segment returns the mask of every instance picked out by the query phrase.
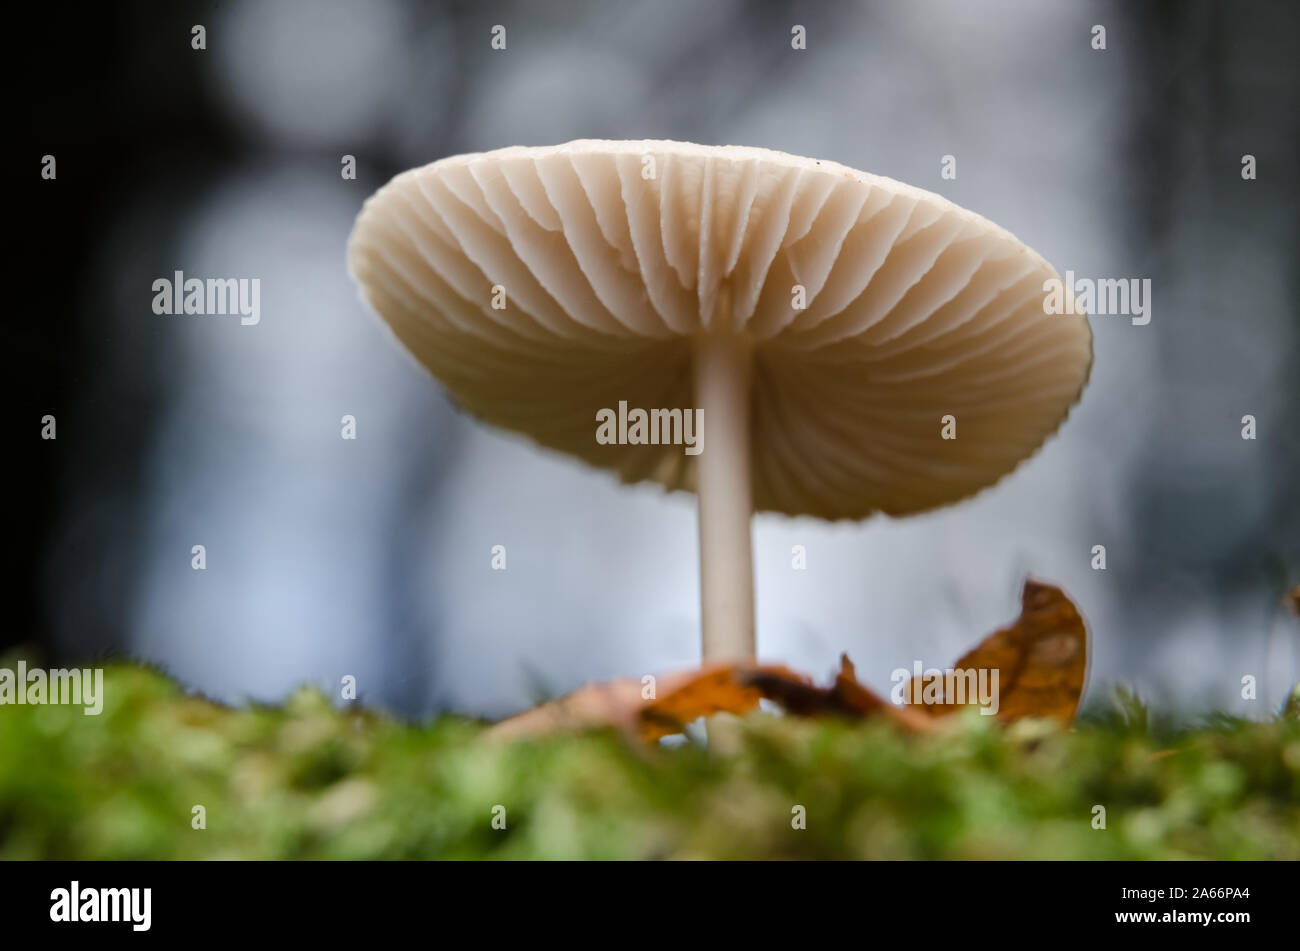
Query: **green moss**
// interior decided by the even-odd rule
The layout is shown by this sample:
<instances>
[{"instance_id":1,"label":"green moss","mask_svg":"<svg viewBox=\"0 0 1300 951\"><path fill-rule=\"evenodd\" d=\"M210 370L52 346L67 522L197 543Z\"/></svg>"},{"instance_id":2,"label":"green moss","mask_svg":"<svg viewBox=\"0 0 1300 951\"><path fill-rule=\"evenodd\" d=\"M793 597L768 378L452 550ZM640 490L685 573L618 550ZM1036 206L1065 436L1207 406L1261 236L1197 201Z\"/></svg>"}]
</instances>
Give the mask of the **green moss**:
<instances>
[{"instance_id":1,"label":"green moss","mask_svg":"<svg viewBox=\"0 0 1300 951\"><path fill-rule=\"evenodd\" d=\"M88 717L76 706L0 706L0 858L1113 858L1300 858L1300 721L1288 716L1260 723L1215 716L1194 730L1155 722L1132 696L1113 715L1084 718L1070 731L1032 720L1003 729L977 716L955 718L939 736L903 736L887 723L811 722L757 715L746 719L736 754L717 756L696 745L641 749L606 731L508 744L486 741L481 724L452 716L415 726L356 708L336 709L318 691L298 691L281 707L225 708L187 694L156 671L120 664L106 669L104 712ZM190 825L196 804L206 808L206 829ZM1091 827L1097 805L1106 809L1106 830ZM794 807L803 806L807 828L792 829ZM496 806L505 807L505 830L491 825Z\"/></svg>"}]
</instances>

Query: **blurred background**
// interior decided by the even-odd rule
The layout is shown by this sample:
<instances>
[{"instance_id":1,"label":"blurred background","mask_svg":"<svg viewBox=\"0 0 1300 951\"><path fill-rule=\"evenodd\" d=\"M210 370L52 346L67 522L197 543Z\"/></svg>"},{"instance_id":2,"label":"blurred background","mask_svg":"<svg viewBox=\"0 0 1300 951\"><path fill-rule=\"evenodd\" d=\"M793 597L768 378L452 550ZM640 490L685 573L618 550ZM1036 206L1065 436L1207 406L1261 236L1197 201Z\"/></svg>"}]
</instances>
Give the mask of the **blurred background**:
<instances>
[{"instance_id":1,"label":"blurred background","mask_svg":"<svg viewBox=\"0 0 1300 951\"><path fill-rule=\"evenodd\" d=\"M42 4L22 39L30 117L17 186L26 218L15 265L33 300L10 325L9 368L21 408L6 585L12 613L0 646L35 645L53 666L124 654L160 664L188 686L228 701L277 699L302 682L337 692L341 676L356 676L362 700L417 718L445 709L496 717L589 680L667 670L699 660L698 571L693 498L632 486L462 418L362 306L344 268L344 244L361 202L395 173L451 154L582 138L656 138L763 146L843 163L936 191L1008 228L1065 273L1152 280L1152 322L1097 316L1093 380L1066 425L1027 466L969 502L923 516L846 525L760 516L754 529L760 655L824 677L847 649L867 683L885 691L894 667L945 666L1016 613L1026 573L1061 584L1080 605L1093 634L1089 703L1119 680L1168 708L1270 715L1300 675L1300 629L1279 600L1300 578L1300 256L1295 148L1300 87L1293 46L1300 22L1297 4L1181 2L1076 3L1024 0L822 3L713 1L416 3L405 0L227 0L217 3ZM151 282L173 274L261 279L261 323L155 316ZM491 546L506 546L508 570L491 570ZM1259 679L1258 701L1240 698L1244 675ZM57 417L57 440L38 438L44 415ZM1256 156L1258 180L1242 180L1242 155ZM807 546L807 570L791 570L794 544ZM55 181L37 174L44 154L57 157ZM339 438L344 414L356 417L356 441ZM1240 438L1245 414L1257 418L1257 440ZM792 26L806 27L807 49L791 49ZM206 570L192 570L192 546L206 546ZM193 25L205 26L206 50L191 48ZM1093 570L1093 546L1106 546L1107 569ZM956 158L956 179L940 178L943 156ZM506 50L490 48L496 24L506 27ZM340 175L345 155L356 157L356 180ZM1106 49L1093 49L1094 25L1105 26Z\"/></svg>"}]
</instances>

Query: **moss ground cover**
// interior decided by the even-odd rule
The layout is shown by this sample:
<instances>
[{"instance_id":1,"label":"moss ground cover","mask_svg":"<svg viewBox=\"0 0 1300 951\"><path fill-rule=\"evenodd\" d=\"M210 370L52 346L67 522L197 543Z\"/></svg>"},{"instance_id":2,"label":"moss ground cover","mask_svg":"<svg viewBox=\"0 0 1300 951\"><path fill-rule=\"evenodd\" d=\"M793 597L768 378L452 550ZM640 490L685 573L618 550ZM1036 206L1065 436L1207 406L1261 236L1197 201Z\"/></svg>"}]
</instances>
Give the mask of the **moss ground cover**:
<instances>
[{"instance_id":1,"label":"moss ground cover","mask_svg":"<svg viewBox=\"0 0 1300 951\"><path fill-rule=\"evenodd\" d=\"M977 716L958 717L938 736L906 736L888 723L852 724L755 715L744 720L735 752L720 756L695 743L641 749L609 731L557 736L511 744L486 741L481 723L448 715L420 725L355 708L337 709L317 690L301 689L280 706L225 707L189 693L155 670L127 664L107 667L103 713L86 717L78 706L0 706L0 858L453 858L1300 858L1300 719L1288 715L1257 722L1214 716L1182 728L1155 721L1137 701L1081 719L1070 729L1029 719L1003 728ZM1105 807L1106 829L1093 828L1096 806ZM206 828L193 828L194 806L202 806Z\"/></svg>"}]
</instances>

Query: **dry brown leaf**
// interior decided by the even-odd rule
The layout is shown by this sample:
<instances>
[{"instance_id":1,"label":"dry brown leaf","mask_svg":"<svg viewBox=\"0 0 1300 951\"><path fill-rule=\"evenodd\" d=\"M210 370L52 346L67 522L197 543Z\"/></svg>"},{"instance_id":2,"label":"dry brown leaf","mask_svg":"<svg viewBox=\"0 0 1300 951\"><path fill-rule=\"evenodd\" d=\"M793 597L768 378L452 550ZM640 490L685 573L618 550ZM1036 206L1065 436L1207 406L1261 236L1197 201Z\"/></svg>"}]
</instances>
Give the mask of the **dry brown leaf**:
<instances>
[{"instance_id":1,"label":"dry brown leaf","mask_svg":"<svg viewBox=\"0 0 1300 951\"><path fill-rule=\"evenodd\" d=\"M684 681L672 683L661 698L650 702L639 712L638 733L642 738L651 741L681 732L686 725L701 717L722 713L742 715L758 707L762 692L746 680L748 676L758 675L790 682L807 682L804 677L782 666L720 665L703 669L696 675Z\"/></svg>"},{"instance_id":2,"label":"dry brown leaf","mask_svg":"<svg viewBox=\"0 0 1300 951\"><path fill-rule=\"evenodd\" d=\"M559 699L547 702L499 722L488 730L489 737L508 739L537 736L557 732L607 726L613 726L631 732L635 726L638 706L641 702L642 685L639 680L629 678L611 682L587 685Z\"/></svg>"},{"instance_id":3,"label":"dry brown leaf","mask_svg":"<svg viewBox=\"0 0 1300 951\"><path fill-rule=\"evenodd\" d=\"M792 680L773 676L765 671L754 671L742 675L745 681L758 688L765 698L777 703L790 713L802 716L819 716L834 715L858 719L878 715L888 717L908 730L923 731L933 728L928 718L906 707L898 707L884 700L864 686L856 679L855 668L846 653L841 658L841 667L832 686L825 689L814 686L805 679Z\"/></svg>"},{"instance_id":4,"label":"dry brown leaf","mask_svg":"<svg viewBox=\"0 0 1300 951\"><path fill-rule=\"evenodd\" d=\"M1284 601L1295 614L1300 615L1300 584L1290 590L1284 597Z\"/></svg>"},{"instance_id":5,"label":"dry brown leaf","mask_svg":"<svg viewBox=\"0 0 1300 951\"><path fill-rule=\"evenodd\" d=\"M1007 722L1026 716L1050 717L1067 723L1073 720L1082 694L1087 668L1087 632L1079 612L1060 588L1029 579L1023 587L1021 616L1009 626L995 632L952 665L954 670L998 670L998 719ZM945 716L958 708L951 703L912 705L933 717ZM904 688L904 700L910 703L913 697L913 677Z\"/></svg>"},{"instance_id":6,"label":"dry brown leaf","mask_svg":"<svg viewBox=\"0 0 1300 951\"><path fill-rule=\"evenodd\" d=\"M917 731L932 729L931 720L915 711L890 704L858 682L851 662L845 654L835 680L829 688L816 687L809 678L780 665L724 664L660 677L657 684L658 699L643 699L643 683L636 678L591 685L496 724L488 735L503 738L541 735L566 730L612 726L648 742L682 732L687 723L720 713L743 715L756 709L761 699L769 699L795 715L814 717L834 715L858 719L877 715L887 717L906 729Z\"/></svg>"},{"instance_id":7,"label":"dry brown leaf","mask_svg":"<svg viewBox=\"0 0 1300 951\"><path fill-rule=\"evenodd\" d=\"M913 733L935 728L934 719L957 709L952 704L895 706L861 684L847 655L842 655L840 669L830 687L820 688L805 676L780 665L719 664L658 677L653 698L645 698L642 680L634 678L589 685L494 725L489 736L511 738L598 727L613 727L648 742L679 732L696 719L722 713L741 715L754 711L761 699L771 700L793 715L812 717L837 716L855 719L883 716ZM999 720L1007 721L1031 714L1072 721L1082 692L1087 656L1086 633L1079 612L1059 588L1030 580L1025 583L1021 616L1015 623L992 634L955 664L957 669L999 670Z\"/></svg>"},{"instance_id":8,"label":"dry brown leaf","mask_svg":"<svg viewBox=\"0 0 1300 951\"><path fill-rule=\"evenodd\" d=\"M740 675L758 673L789 680L804 680L800 676L784 667L772 665L730 665L720 664L689 671L681 671L659 677L655 684L656 698L645 699L643 681L633 678L585 686L557 700L546 703L496 724L489 732L490 736L505 738L541 735L558 731L611 726L649 741L681 732L684 726L702 717L722 713L742 715L756 708L762 695L760 690L744 681Z\"/></svg>"}]
</instances>

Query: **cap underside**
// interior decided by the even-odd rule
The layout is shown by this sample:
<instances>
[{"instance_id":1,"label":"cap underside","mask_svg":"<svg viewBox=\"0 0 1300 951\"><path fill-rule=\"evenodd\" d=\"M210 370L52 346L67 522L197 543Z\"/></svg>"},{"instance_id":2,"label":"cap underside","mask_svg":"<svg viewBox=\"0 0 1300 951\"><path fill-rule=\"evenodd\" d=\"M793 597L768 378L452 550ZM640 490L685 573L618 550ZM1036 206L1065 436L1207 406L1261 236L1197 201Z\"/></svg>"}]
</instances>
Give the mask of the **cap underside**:
<instances>
[{"instance_id":1,"label":"cap underside","mask_svg":"<svg viewBox=\"0 0 1300 951\"><path fill-rule=\"evenodd\" d=\"M695 458L680 445L602 444L596 440L597 411L608 408L693 409L691 362L695 342L702 334L735 334L753 346L751 473L756 509L837 519L917 512L960 499L996 481L1029 456L1058 427L1086 383L1093 349L1086 316L1044 313L1044 283L1057 272L1010 233L932 193L837 165L760 149L663 142L578 142L547 148L516 148L454 157L403 173L366 201L350 240L349 264L368 302L467 412L634 480L653 480L673 489L694 489ZM954 417L956 439L943 439L945 416Z\"/></svg>"}]
</instances>

